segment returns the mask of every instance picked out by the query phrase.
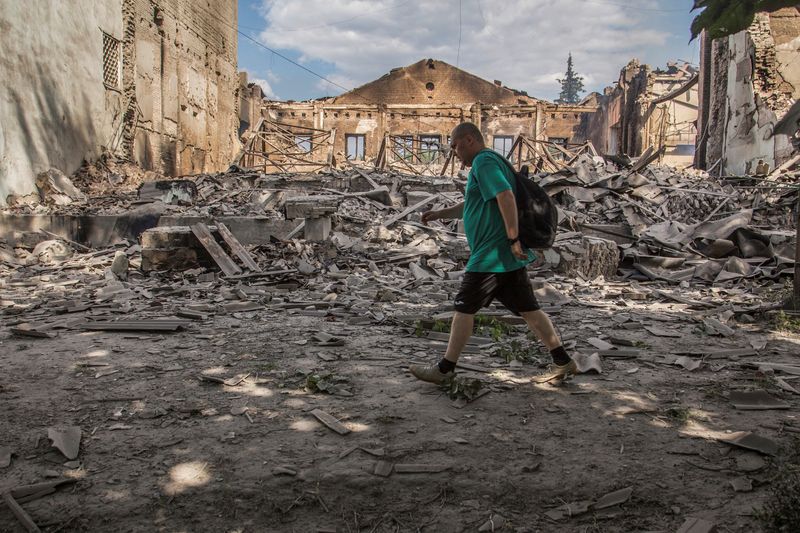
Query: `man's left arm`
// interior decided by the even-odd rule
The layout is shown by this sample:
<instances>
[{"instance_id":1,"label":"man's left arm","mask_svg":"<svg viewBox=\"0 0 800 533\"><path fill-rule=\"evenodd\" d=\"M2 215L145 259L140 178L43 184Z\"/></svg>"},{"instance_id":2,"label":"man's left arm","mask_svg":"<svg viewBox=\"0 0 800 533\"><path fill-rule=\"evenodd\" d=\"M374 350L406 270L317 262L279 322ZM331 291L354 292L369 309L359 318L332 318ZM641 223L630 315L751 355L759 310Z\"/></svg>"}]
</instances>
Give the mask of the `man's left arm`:
<instances>
[{"instance_id":1,"label":"man's left arm","mask_svg":"<svg viewBox=\"0 0 800 533\"><path fill-rule=\"evenodd\" d=\"M516 258L523 260L527 259L528 255L523 249L519 240L518 215L514 193L510 190L505 190L496 195L497 204L504 222L507 238L514 241L511 247L512 252Z\"/></svg>"}]
</instances>

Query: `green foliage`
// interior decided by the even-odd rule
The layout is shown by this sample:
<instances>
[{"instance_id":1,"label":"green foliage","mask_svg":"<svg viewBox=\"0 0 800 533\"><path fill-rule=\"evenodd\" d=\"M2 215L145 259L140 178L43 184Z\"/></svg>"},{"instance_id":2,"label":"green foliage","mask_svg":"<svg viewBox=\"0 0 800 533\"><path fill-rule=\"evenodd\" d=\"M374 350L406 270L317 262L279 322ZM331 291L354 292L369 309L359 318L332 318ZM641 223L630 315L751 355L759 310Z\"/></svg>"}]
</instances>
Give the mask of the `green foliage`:
<instances>
[{"instance_id":1,"label":"green foliage","mask_svg":"<svg viewBox=\"0 0 800 533\"><path fill-rule=\"evenodd\" d=\"M795 440L791 451L783 461L777 465L778 469L777 475L770 485L769 494L763 507L754 511L754 516L766 533L779 533L797 531L797 527L800 522L800 440Z\"/></svg>"},{"instance_id":2,"label":"green foliage","mask_svg":"<svg viewBox=\"0 0 800 533\"><path fill-rule=\"evenodd\" d=\"M348 381L346 378L338 377L333 374L329 373L327 374L309 374L306 378L306 382L305 386L308 391L313 393L320 392L331 394L336 394L338 384Z\"/></svg>"},{"instance_id":3,"label":"green foliage","mask_svg":"<svg viewBox=\"0 0 800 533\"><path fill-rule=\"evenodd\" d=\"M465 398L468 402L474 400L484 385L479 379L459 377L455 375L446 379L440 386L442 390L446 392L451 399Z\"/></svg>"},{"instance_id":4,"label":"green foliage","mask_svg":"<svg viewBox=\"0 0 800 533\"><path fill-rule=\"evenodd\" d=\"M691 412L688 408L680 406L666 408L665 414L674 421L682 425L686 424L689 420L691 416Z\"/></svg>"},{"instance_id":5,"label":"green foliage","mask_svg":"<svg viewBox=\"0 0 800 533\"><path fill-rule=\"evenodd\" d=\"M557 80L561 85L561 91L556 103L563 104L576 104L580 102L580 93L584 92L583 77L577 75L573 68L573 62L571 52L568 57L567 68L564 79Z\"/></svg>"},{"instance_id":6,"label":"green foliage","mask_svg":"<svg viewBox=\"0 0 800 533\"><path fill-rule=\"evenodd\" d=\"M507 362L514 360L531 363L536 362L538 358L534 355L530 349L525 346L518 340L512 340L493 347L491 355L503 358Z\"/></svg>"},{"instance_id":7,"label":"green foliage","mask_svg":"<svg viewBox=\"0 0 800 533\"><path fill-rule=\"evenodd\" d=\"M771 12L786 7L793 7L797 6L797 0L695 0L693 10L702 9L700 14L696 16L691 25L691 40L695 39L702 31L706 30L712 39L723 37L734 34L749 27L752 23L757 12Z\"/></svg>"},{"instance_id":8,"label":"green foliage","mask_svg":"<svg viewBox=\"0 0 800 533\"><path fill-rule=\"evenodd\" d=\"M450 322L442 320L436 320L432 321L428 320L418 320L415 325L415 336L420 337L425 337L428 330L429 331L449 333L450 331Z\"/></svg>"},{"instance_id":9,"label":"green foliage","mask_svg":"<svg viewBox=\"0 0 800 533\"><path fill-rule=\"evenodd\" d=\"M787 315L785 312L781 311L776 315L775 322L775 327L777 331L792 333L796 334L800 333L800 317Z\"/></svg>"},{"instance_id":10,"label":"green foliage","mask_svg":"<svg viewBox=\"0 0 800 533\"><path fill-rule=\"evenodd\" d=\"M499 341L501 337L505 336L512 331L512 327L505 322L499 320L495 317L479 314L475 316L474 329L474 334L481 336L489 336L495 341Z\"/></svg>"}]
</instances>

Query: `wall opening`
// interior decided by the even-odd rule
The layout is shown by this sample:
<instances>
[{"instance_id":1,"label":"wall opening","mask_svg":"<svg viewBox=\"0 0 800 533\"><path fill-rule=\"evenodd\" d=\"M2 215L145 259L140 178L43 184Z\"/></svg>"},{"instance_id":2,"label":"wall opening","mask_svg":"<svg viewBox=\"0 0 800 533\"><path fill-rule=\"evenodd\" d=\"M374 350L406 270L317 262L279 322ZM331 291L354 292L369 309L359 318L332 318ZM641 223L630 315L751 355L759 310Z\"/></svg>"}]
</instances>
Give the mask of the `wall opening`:
<instances>
[{"instance_id":1,"label":"wall opening","mask_svg":"<svg viewBox=\"0 0 800 533\"><path fill-rule=\"evenodd\" d=\"M106 88L117 91L121 91L121 75L122 71L121 52L121 41L101 30L103 39L103 83Z\"/></svg>"},{"instance_id":2,"label":"wall opening","mask_svg":"<svg viewBox=\"0 0 800 533\"><path fill-rule=\"evenodd\" d=\"M365 135L361 134L345 134L346 148L346 158L349 160L365 160Z\"/></svg>"}]
</instances>

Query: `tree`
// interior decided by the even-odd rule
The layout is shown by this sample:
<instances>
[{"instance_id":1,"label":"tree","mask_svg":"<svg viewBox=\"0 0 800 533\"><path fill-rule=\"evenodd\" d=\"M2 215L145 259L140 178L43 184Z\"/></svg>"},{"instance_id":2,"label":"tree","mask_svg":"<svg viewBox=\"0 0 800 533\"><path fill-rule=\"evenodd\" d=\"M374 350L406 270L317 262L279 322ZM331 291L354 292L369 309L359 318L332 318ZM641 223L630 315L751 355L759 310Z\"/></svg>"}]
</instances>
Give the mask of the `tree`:
<instances>
[{"instance_id":1,"label":"tree","mask_svg":"<svg viewBox=\"0 0 800 533\"><path fill-rule=\"evenodd\" d=\"M708 33L710 38L714 39L734 34L749 27L752 23L757 12L772 12L782 8L797 6L797 0L694 0L692 11L702 9L699 15L695 17L691 25L691 40L693 40L705 29Z\"/></svg>"},{"instance_id":2,"label":"tree","mask_svg":"<svg viewBox=\"0 0 800 533\"><path fill-rule=\"evenodd\" d=\"M580 93L584 92L583 83L583 77L576 74L573 68L573 62L571 52L568 57L567 68L564 79L557 80L561 85L561 91L556 103L563 104L576 104L580 102Z\"/></svg>"}]
</instances>

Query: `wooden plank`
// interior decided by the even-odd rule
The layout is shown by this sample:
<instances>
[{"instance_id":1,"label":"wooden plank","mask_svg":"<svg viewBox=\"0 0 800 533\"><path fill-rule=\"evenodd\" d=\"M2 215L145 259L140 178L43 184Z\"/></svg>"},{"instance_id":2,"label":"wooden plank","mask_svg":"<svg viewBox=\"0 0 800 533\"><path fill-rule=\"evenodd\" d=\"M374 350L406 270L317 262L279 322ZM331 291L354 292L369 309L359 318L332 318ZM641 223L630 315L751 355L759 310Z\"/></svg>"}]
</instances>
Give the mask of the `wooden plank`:
<instances>
[{"instance_id":1,"label":"wooden plank","mask_svg":"<svg viewBox=\"0 0 800 533\"><path fill-rule=\"evenodd\" d=\"M234 262L216 241L210 231L207 225L201 223L197 223L190 226L192 231L217 264L226 275L230 276L242 273L242 269Z\"/></svg>"},{"instance_id":2,"label":"wooden plank","mask_svg":"<svg viewBox=\"0 0 800 533\"><path fill-rule=\"evenodd\" d=\"M369 176L349 160L347 160L348 164L359 174L375 189L379 188L380 186L374 179Z\"/></svg>"},{"instance_id":3,"label":"wooden plank","mask_svg":"<svg viewBox=\"0 0 800 533\"><path fill-rule=\"evenodd\" d=\"M341 435L349 434L351 430L346 427L333 416L319 409L315 409L310 413L327 427Z\"/></svg>"},{"instance_id":4,"label":"wooden plank","mask_svg":"<svg viewBox=\"0 0 800 533\"><path fill-rule=\"evenodd\" d=\"M75 326L83 329L107 331L175 331L188 325L190 321L184 320L147 320L135 321L104 321L88 322Z\"/></svg>"},{"instance_id":5,"label":"wooden plank","mask_svg":"<svg viewBox=\"0 0 800 533\"><path fill-rule=\"evenodd\" d=\"M441 196L437 193L431 195L425 199L410 207L398 214L393 216L386 220L383 224L385 227L389 227L398 221L404 218L421 207L422 207L432 202Z\"/></svg>"},{"instance_id":6,"label":"wooden plank","mask_svg":"<svg viewBox=\"0 0 800 533\"><path fill-rule=\"evenodd\" d=\"M7 506L22 524L29 533L37 533L41 531L33 520L15 500L10 492L3 493L3 498Z\"/></svg>"},{"instance_id":7,"label":"wooden plank","mask_svg":"<svg viewBox=\"0 0 800 533\"><path fill-rule=\"evenodd\" d=\"M394 464L394 471L399 474L402 473L439 473L448 470L450 466L438 464Z\"/></svg>"},{"instance_id":8,"label":"wooden plank","mask_svg":"<svg viewBox=\"0 0 800 533\"><path fill-rule=\"evenodd\" d=\"M223 239L244 264L251 272L261 272L260 268L250 254L227 227L223 222L216 222L217 229Z\"/></svg>"}]
</instances>

